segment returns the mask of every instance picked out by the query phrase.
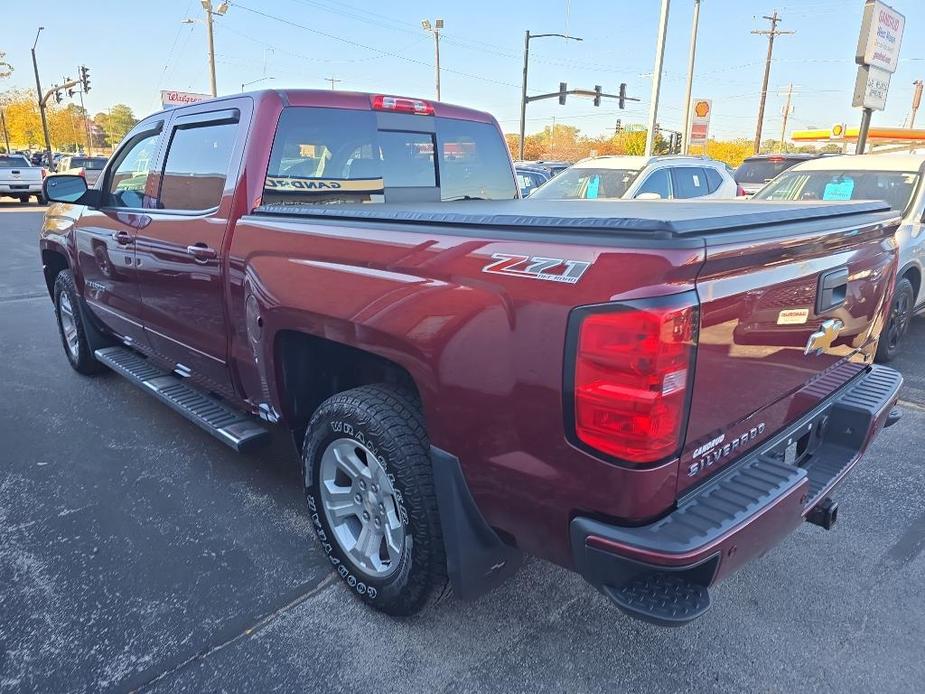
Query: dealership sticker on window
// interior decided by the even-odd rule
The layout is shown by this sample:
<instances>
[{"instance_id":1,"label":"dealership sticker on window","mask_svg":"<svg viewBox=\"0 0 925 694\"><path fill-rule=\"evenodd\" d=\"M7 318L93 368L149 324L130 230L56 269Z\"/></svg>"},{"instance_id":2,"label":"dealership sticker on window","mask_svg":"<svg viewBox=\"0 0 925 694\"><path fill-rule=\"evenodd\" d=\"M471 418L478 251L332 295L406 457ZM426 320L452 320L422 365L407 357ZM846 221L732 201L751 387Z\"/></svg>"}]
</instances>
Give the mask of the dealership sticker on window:
<instances>
[{"instance_id":1,"label":"dealership sticker on window","mask_svg":"<svg viewBox=\"0 0 925 694\"><path fill-rule=\"evenodd\" d=\"M286 191L296 191L300 192L311 191L335 191L339 190L353 192L377 192L383 189L383 179L323 179L292 177L267 177L265 185L266 189Z\"/></svg>"},{"instance_id":2,"label":"dealership sticker on window","mask_svg":"<svg viewBox=\"0 0 925 694\"><path fill-rule=\"evenodd\" d=\"M823 193L823 200L833 200L838 201L847 200L851 200L854 187L854 179L847 178L840 181L828 183L825 187Z\"/></svg>"},{"instance_id":3,"label":"dealership sticker on window","mask_svg":"<svg viewBox=\"0 0 925 694\"><path fill-rule=\"evenodd\" d=\"M797 325L807 323L809 313L809 309L787 309L780 311L777 322L778 325Z\"/></svg>"}]
</instances>

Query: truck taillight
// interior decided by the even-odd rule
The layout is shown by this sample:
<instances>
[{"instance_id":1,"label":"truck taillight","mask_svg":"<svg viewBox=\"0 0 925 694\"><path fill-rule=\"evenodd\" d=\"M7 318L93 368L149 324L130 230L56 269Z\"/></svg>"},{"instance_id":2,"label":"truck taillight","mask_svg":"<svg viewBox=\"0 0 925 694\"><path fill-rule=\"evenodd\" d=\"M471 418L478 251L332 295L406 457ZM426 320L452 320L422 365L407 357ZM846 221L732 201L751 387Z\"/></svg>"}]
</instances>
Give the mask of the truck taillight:
<instances>
[{"instance_id":1,"label":"truck taillight","mask_svg":"<svg viewBox=\"0 0 925 694\"><path fill-rule=\"evenodd\" d=\"M390 111L420 115L434 115L434 108L431 103L423 100L401 97L381 95L373 95L371 98L371 105L374 110L379 110Z\"/></svg>"},{"instance_id":2,"label":"truck taillight","mask_svg":"<svg viewBox=\"0 0 925 694\"><path fill-rule=\"evenodd\" d=\"M741 185L737 184L736 196L738 197L747 196L748 194L747 192Z\"/></svg>"},{"instance_id":3,"label":"truck taillight","mask_svg":"<svg viewBox=\"0 0 925 694\"><path fill-rule=\"evenodd\" d=\"M688 393L693 362L697 317L696 305L683 294L683 306L673 299L667 304L649 302L583 309L577 329L573 398L575 435L579 442L595 450L631 464L651 463L670 457L679 451L687 415Z\"/></svg>"},{"instance_id":4,"label":"truck taillight","mask_svg":"<svg viewBox=\"0 0 925 694\"><path fill-rule=\"evenodd\" d=\"M78 170L77 175L86 178L85 169L82 167Z\"/></svg>"}]
</instances>

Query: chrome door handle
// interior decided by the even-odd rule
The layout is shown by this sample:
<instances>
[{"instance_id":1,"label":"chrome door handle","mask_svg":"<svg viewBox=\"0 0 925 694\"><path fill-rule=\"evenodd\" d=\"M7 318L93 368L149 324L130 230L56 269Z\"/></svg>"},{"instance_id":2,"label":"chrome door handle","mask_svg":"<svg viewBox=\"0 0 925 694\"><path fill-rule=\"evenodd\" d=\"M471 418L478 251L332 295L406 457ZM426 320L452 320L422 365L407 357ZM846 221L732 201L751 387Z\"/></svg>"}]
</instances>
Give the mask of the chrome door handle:
<instances>
[{"instance_id":1,"label":"chrome door handle","mask_svg":"<svg viewBox=\"0 0 925 694\"><path fill-rule=\"evenodd\" d=\"M204 262L216 258L218 254L216 250L201 243L186 246L186 250L188 254L194 257L197 262Z\"/></svg>"},{"instance_id":2,"label":"chrome door handle","mask_svg":"<svg viewBox=\"0 0 925 694\"><path fill-rule=\"evenodd\" d=\"M117 244L122 245L127 245L132 243L132 239L131 235L127 232L123 231L119 231L112 234L112 238Z\"/></svg>"}]
</instances>

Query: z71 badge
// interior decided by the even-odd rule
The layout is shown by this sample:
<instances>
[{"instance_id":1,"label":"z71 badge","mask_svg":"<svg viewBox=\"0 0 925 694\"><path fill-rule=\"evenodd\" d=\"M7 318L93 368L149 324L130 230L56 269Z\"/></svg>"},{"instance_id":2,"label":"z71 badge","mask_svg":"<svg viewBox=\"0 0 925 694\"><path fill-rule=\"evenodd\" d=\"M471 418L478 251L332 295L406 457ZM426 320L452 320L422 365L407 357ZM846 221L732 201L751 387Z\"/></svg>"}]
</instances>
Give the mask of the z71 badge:
<instances>
[{"instance_id":1,"label":"z71 badge","mask_svg":"<svg viewBox=\"0 0 925 694\"><path fill-rule=\"evenodd\" d=\"M509 275L540 280L576 284L590 266L591 262L565 259L496 253L491 256L496 261L483 267L482 271L487 273Z\"/></svg>"}]
</instances>

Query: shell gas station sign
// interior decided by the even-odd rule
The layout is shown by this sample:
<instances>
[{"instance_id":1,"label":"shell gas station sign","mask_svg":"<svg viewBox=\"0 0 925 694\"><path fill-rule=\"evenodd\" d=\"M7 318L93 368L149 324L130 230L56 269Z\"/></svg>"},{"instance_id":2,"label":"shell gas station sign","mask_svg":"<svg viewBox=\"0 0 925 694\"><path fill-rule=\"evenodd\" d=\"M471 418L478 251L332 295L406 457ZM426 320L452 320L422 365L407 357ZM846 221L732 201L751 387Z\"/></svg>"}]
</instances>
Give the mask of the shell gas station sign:
<instances>
[{"instance_id":1,"label":"shell gas station sign","mask_svg":"<svg viewBox=\"0 0 925 694\"><path fill-rule=\"evenodd\" d=\"M691 125L689 143L694 144L705 144L708 138L710 117L712 110L712 100L708 99L695 99L692 104Z\"/></svg>"}]
</instances>

